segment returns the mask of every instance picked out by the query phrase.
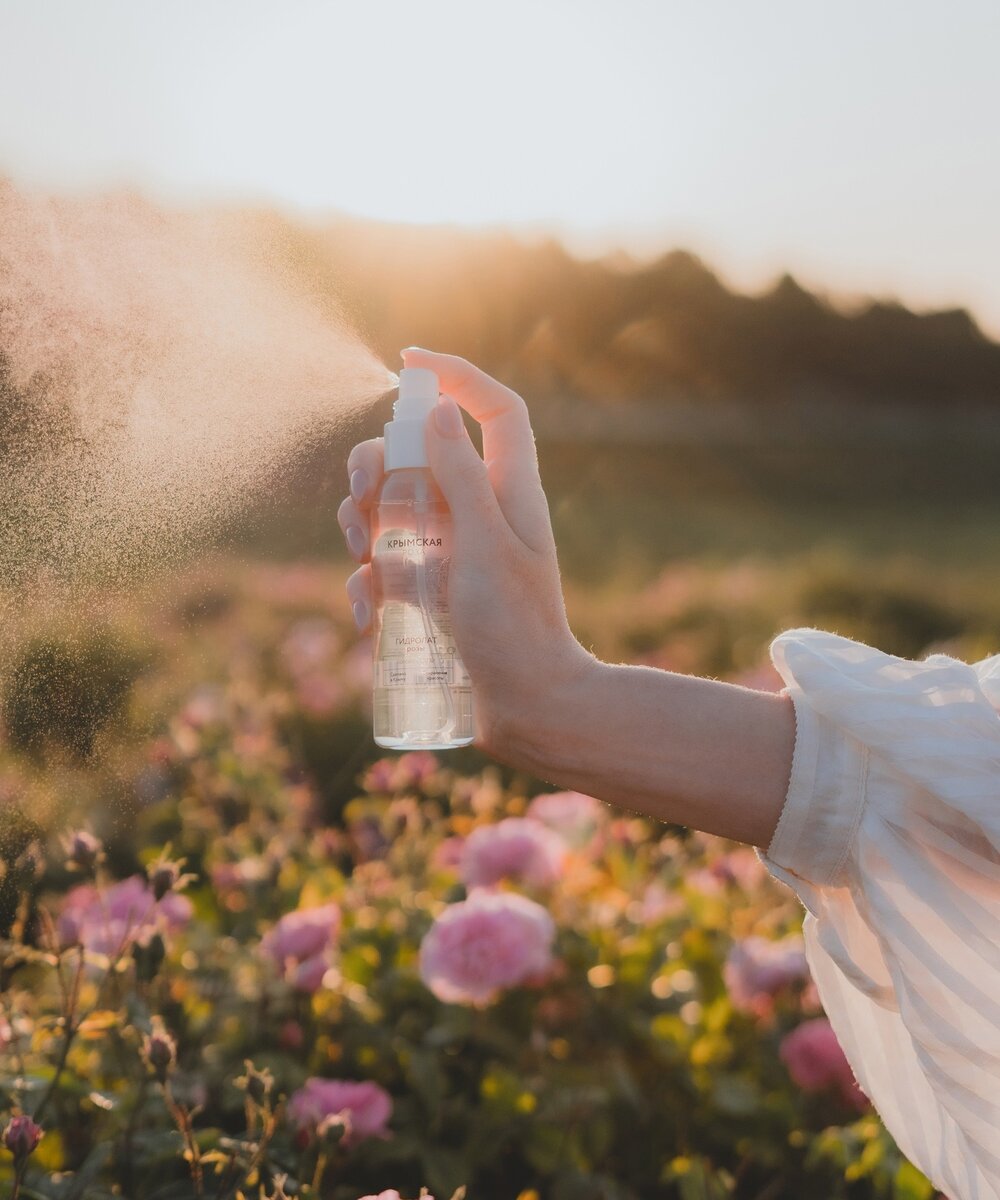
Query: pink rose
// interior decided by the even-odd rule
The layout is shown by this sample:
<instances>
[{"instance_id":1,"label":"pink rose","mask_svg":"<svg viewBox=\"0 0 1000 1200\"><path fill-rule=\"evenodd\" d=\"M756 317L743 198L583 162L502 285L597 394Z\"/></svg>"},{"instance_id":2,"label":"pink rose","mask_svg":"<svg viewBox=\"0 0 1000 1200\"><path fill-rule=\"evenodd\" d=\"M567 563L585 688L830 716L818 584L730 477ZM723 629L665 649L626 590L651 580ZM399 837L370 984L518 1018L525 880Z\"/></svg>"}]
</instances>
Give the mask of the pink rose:
<instances>
[{"instance_id":1,"label":"pink rose","mask_svg":"<svg viewBox=\"0 0 1000 1200\"><path fill-rule=\"evenodd\" d=\"M319 990L331 966L327 954L322 953L296 963L291 960L285 969L285 977L288 983L296 990L308 994L312 994Z\"/></svg>"},{"instance_id":2,"label":"pink rose","mask_svg":"<svg viewBox=\"0 0 1000 1200\"><path fill-rule=\"evenodd\" d=\"M773 997L797 982L806 982L810 976L801 938L790 938L779 942L752 936L734 944L728 955L723 974L733 1005L738 1009L763 1015L771 1010Z\"/></svg>"},{"instance_id":3,"label":"pink rose","mask_svg":"<svg viewBox=\"0 0 1000 1200\"><path fill-rule=\"evenodd\" d=\"M498 893L476 890L466 900L449 906L436 920L422 941L419 954L420 975L427 987L443 1002L466 1003L481 1006L491 1002L502 989L542 979L553 966L552 948L555 935L555 923L543 907L523 896L507 892Z\"/></svg>"},{"instance_id":4,"label":"pink rose","mask_svg":"<svg viewBox=\"0 0 1000 1200\"><path fill-rule=\"evenodd\" d=\"M855 1081L851 1068L827 1018L817 1018L802 1023L783 1039L779 1053L793 1080L803 1091L812 1092L834 1089L848 1105L861 1111L868 1107L868 1100Z\"/></svg>"},{"instance_id":5,"label":"pink rose","mask_svg":"<svg viewBox=\"0 0 1000 1200\"><path fill-rule=\"evenodd\" d=\"M336 904L329 903L322 906L286 913L262 939L262 950L280 964L289 959L302 961L324 950L340 929L340 911Z\"/></svg>"},{"instance_id":6,"label":"pink rose","mask_svg":"<svg viewBox=\"0 0 1000 1200\"><path fill-rule=\"evenodd\" d=\"M315 908L294 911L283 916L272 929L265 934L261 942L261 952L278 966L289 983L298 990L309 993L317 991L330 965L330 948L340 929L341 914L337 904L329 903Z\"/></svg>"},{"instance_id":7,"label":"pink rose","mask_svg":"<svg viewBox=\"0 0 1000 1200\"><path fill-rule=\"evenodd\" d=\"M386 1126L392 1112L392 1101L390 1095L378 1085L370 1081L334 1080L312 1077L288 1099L287 1112L289 1119L298 1130L312 1134L328 1118L346 1114L348 1119L348 1130L343 1139L345 1145L351 1145L371 1137L386 1138L390 1136Z\"/></svg>"},{"instance_id":8,"label":"pink rose","mask_svg":"<svg viewBox=\"0 0 1000 1200\"><path fill-rule=\"evenodd\" d=\"M527 815L559 833L570 843L577 846L585 844L608 813L605 807L594 797L573 791L538 794L528 806Z\"/></svg>"},{"instance_id":9,"label":"pink rose","mask_svg":"<svg viewBox=\"0 0 1000 1200\"><path fill-rule=\"evenodd\" d=\"M396 763L396 772L395 785L397 789L402 789L422 786L439 771L440 767L439 761L435 755L428 751L414 751L402 754Z\"/></svg>"},{"instance_id":10,"label":"pink rose","mask_svg":"<svg viewBox=\"0 0 1000 1200\"><path fill-rule=\"evenodd\" d=\"M129 940L144 942L158 929L174 930L183 927L190 919L193 910L189 898L171 891L157 901L146 879L137 875L102 890L88 884L76 887L66 895L58 923L59 938L64 945L81 944L90 952L115 957L124 949Z\"/></svg>"},{"instance_id":11,"label":"pink rose","mask_svg":"<svg viewBox=\"0 0 1000 1200\"><path fill-rule=\"evenodd\" d=\"M384 792L399 791L422 786L441 768L436 756L428 751L413 751L403 754L397 758L384 758L377 761L366 772L363 783L365 790L369 792Z\"/></svg>"},{"instance_id":12,"label":"pink rose","mask_svg":"<svg viewBox=\"0 0 1000 1200\"><path fill-rule=\"evenodd\" d=\"M546 826L530 818L511 817L492 825L485 825L474 829L465 841L460 862L460 874L468 887L489 886L505 878L513 878L534 886L549 886L559 878L564 868L567 850L564 841Z\"/></svg>"},{"instance_id":13,"label":"pink rose","mask_svg":"<svg viewBox=\"0 0 1000 1200\"><path fill-rule=\"evenodd\" d=\"M369 767L364 776L363 786L366 791L374 793L379 792L385 792L393 790L395 773L395 760L388 758L383 758L378 760Z\"/></svg>"}]
</instances>

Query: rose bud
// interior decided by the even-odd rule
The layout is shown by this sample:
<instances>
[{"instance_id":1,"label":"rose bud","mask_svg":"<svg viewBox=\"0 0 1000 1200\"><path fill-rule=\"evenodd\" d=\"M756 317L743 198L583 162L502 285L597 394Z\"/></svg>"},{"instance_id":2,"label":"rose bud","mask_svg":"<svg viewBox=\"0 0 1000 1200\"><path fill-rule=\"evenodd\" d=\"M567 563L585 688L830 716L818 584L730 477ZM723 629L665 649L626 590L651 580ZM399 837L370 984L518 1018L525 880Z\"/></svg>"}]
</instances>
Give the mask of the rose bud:
<instances>
[{"instance_id":1,"label":"rose bud","mask_svg":"<svg viewBox=\"0 0 1000 1200\"><path fill-rule=\"evenodd\" d=\"M144 1051L146 1059L154 1073L158 1082L165 1083L168 1074L176 1061L176 1046L172 1038L164 1030L160 1029L147 1036L144 1042Z\"/></svg>"},{"instance_id":2,"label":"rose bud","mask_svg":"<svg viewBox=\"0 0 1000 1200\"><path fill-rule=\"evenodd\" d=\"M145 941L137 941L133 944L132 955L135 964L136 976L140 982L151 982L156 976L164 960L166 953L166 948L163 938L159 932L155 932Z\"/></svg>"},{"instance_id":3,"label":"rose bud","mask_svg":"<svg viewBox=\"0 0 1000 1200\"><path fill-rule=\"evenodd\" d=\"M103 843L87 830L78 830L70 833L65 842L66 854L66 864L69 869L89 873L103 859Z\"/></svg>"},{"instance_id":4,"label":"rose bud","mask_svg":"<svg viewBox=\"0 0 1000 1200\"><path fill-rule=\"evenodd\" d=\"M22 1164L34 1151L38 1145L43 1135L43 1129L33 1121L31 1117L24 1115L13 1117L5 1128L3 1136L3 1143L13 1156L16 1165Z\"/></svg>"},{"instance_id":5,"label":"rose bud","mask_svg":"<svg viewBox=\"0 0 1000 1200\"><path fill-rule=\"evenodd\" d=\"M152 865L148 873L148 879L155 899L158 903L169 893L176 889L181 878L180 864L166 860Z\"/></svg>"},{"instance_id":6,"label":"rose bud","mask_svg":"<svg viewBox=\"0 0 1000 1200\"><path fill-rule=\"evenodd\" d=\"M268 1102L274 1081L271 1072L267 1069L257 1070L251 1060L245 1060L246 1074L235 1081L237 1086L245 1090L249 1098L260 1107L264 1107Z\"/></svg>"},{"instance_id":7,"label":"rose bud","mask_svg":"<svg viewBox=\"0 0 1000 1200\"><path fill-rule=\"evenodd\" d=\"M351 1133L350 1114L346 1111L329 1115L322 1119L317 1126L316 1135L321 1141L330 1146L334 1146Z\"/></svg>"}]
</instances>

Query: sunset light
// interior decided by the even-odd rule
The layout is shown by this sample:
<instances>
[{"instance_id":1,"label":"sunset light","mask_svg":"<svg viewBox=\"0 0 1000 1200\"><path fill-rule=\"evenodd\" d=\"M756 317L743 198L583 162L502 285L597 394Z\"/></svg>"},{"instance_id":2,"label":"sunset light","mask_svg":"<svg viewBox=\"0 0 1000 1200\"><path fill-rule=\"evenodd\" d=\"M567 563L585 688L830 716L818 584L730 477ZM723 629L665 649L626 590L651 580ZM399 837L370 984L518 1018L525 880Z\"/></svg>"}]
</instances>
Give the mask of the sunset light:
<instances>
[{"instance_id":1,"label":"sunset light","mask_svg":"<svg viewBox=\"0 0 1000 1200\"><path fill-rule=\"evenodd\" d=\"M711 0L0 0L0 1198L24 1200L1000 1200L1000 487L1000 0Z\"/></svg>"},{"instance_id":2,"label":"sunset light","mask_svg":"<svg viewBox=\"0 0 1000 1200\"><path fill-rule=\"evenodd\" d=\"M120 0L40 5L14 0L0 10L0 160L14 178L65 187L127 181L171 197L265 200L313 214L341 212L410 223L515 224L529 230L557 230L586 251L621 246L645 252L679 244L706 253L737 282L757 287L787 267L811 282L847 293L897 291L917 305L970 303L995 328L1000 326L1000 242L993 227L1000 189L993 114L1000 109L1000 77L995 69L1000 10L985 0L948 8L891 4L815 8L784 0L764 6L512 1L501 10L449 0L420 5L218 0L211 4L138 5Z\"/></svg>"}]
</instances>

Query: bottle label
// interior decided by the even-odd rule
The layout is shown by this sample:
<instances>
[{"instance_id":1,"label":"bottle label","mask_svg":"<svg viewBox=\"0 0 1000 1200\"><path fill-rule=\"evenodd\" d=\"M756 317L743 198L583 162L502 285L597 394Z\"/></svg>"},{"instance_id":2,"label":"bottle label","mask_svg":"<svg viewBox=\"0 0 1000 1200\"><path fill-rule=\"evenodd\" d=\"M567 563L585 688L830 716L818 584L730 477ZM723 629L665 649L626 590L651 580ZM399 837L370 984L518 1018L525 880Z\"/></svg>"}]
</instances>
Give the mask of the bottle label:
<instances>
[{"instance_id":1,"label":"bottle label","mask_svg":"<svg viewBox=\"0 0 1000 1200\"><path fill-rule=\"evenodd\" d=\"M409 529L387 529L376 540L372 560L373 584L376 601L377 633L374 661L374 684L376 688L403 689L424 686L471 687L471 681L455 645L447 602L447 588L451 554L451 523L444 520L420 535Z\"/></svg>"},{"instance_id":2,"label":"bottle label","mask_svg":"<svg viewBox=\"0 0 1000 1200\"><path fill-rule=\"evenodd\" d=\"M404 688L416 686L445 684L450 687L471 687L471 679L454 647L449 647L449 653L436 664L428 654L411 657L404 655L386 655L375 661L374 686L389 688Z\"/></svg>"}]
</instances>

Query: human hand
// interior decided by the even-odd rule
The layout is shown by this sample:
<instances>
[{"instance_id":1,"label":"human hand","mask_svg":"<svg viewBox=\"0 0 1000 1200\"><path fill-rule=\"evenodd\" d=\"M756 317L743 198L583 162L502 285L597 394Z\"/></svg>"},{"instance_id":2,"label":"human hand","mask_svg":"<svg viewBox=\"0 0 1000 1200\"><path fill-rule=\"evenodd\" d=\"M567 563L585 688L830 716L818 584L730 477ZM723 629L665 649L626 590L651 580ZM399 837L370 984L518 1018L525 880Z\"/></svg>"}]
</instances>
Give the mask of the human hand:
<instances>
[{"instance_id":1,"label":"human hand","mask_svg":"<svg viewBox=\"0 0 1000 1200\"><path fill-rule=\"evenodd\" d=\"M546 716L579 686L597 660L573 636L567 620L547 502L540 481L535 445L526 404L520 396L460 358L412 348L403 352L404 366L429 368L438 374L442 395L427 425L426 441L429 465L451 510L454 529L453 557L449 573L448 598L456 645L472 681L477 727L476 746L514 766L527 729L536 741ZM337 512L351 555L362 564L346 584L360 631L367 631L372 619L370 512L384 474L383 438L375 438L354 446L347 461L351 492ZM485 461L480 457L465 428L458 405L482 425Z\"/></svg>"}]
</instances>

